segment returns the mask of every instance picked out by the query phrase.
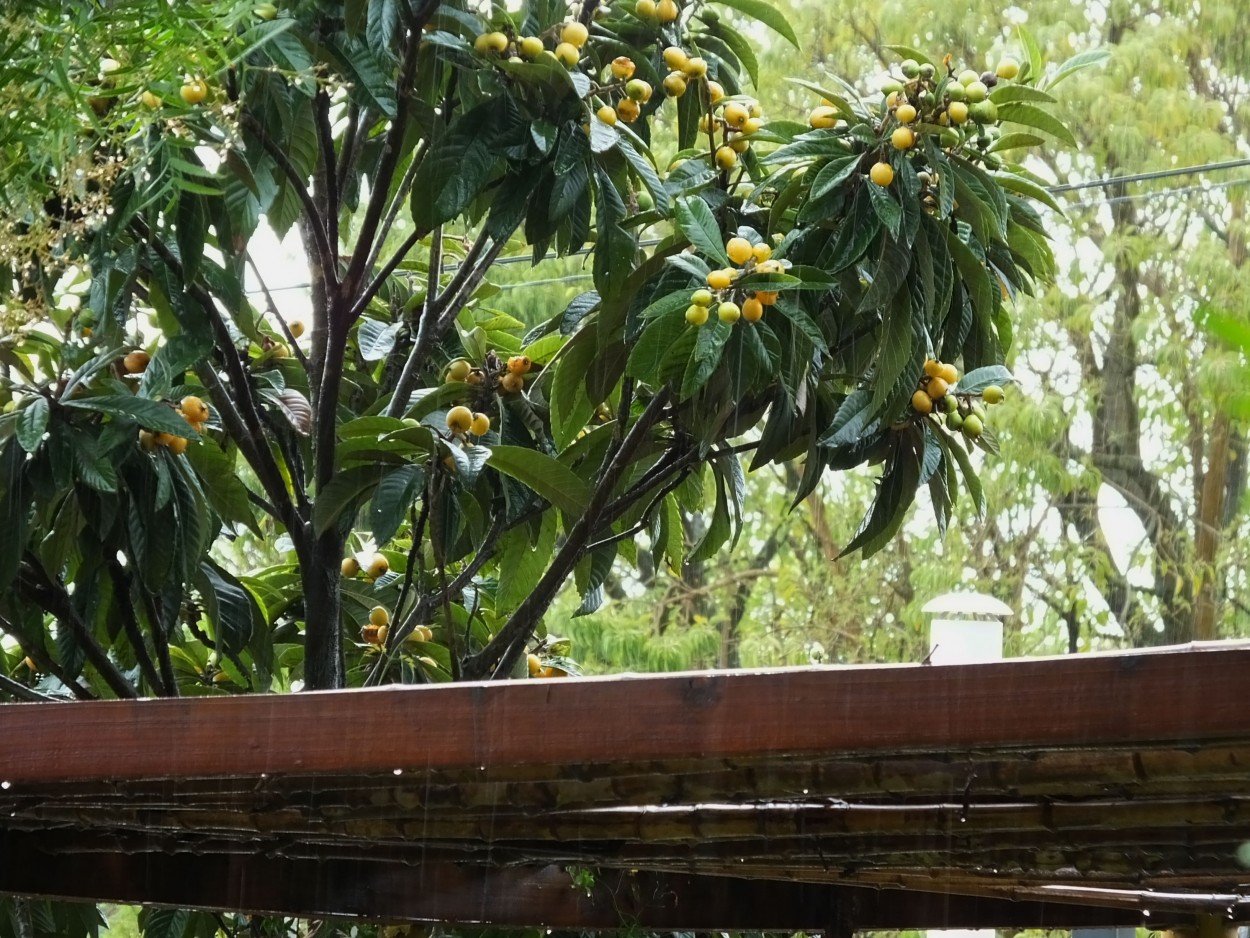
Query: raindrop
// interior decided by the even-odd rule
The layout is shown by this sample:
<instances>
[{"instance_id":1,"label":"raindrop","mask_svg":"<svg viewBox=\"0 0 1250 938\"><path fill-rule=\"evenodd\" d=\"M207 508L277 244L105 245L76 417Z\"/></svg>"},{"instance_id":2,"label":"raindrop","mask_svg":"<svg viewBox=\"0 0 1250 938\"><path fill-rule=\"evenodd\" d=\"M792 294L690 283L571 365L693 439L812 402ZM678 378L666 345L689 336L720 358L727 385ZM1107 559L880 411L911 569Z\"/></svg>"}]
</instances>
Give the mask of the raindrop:
<instances>
[{"instance_id":1,"label":"raindrop","mask_svg":"<svg viewBox=\"0 0 1250 938\"><path fill-rule=\"evenodd\" d=\"M1143 912L1143 916L1148 918L1151 914L1149 910L1144 910Z\"/></svg>"},{"instance_id":2,"label":"raindrop","mask_svg":"<svg viewBox=\"0 0 1250 938\"><path fill-rule=\"evenodd\" d=\"M395 768L392 773L396 776L400 776L404 773L402 768Z\"/></svg>"},{"instance_id":3,"label":"raindrop","mask_svg":"<svg viewBox=\"0 0 1250 938\"><path fill-rule=\"evenodd\" d=\"M11 782L6 780L0 783L0 789L7 790L11 787Z\"/></svg>"},{"instance_id":4,"label":"raindrop","mask_svg":"<svg viewBox=\"0 0 1250 938\"><path fill-rule=\"evenodd\" d=\"M803 794L806 795L809 793L809 789L805 788L802 791Z\"/></svg>"}]
</instances>

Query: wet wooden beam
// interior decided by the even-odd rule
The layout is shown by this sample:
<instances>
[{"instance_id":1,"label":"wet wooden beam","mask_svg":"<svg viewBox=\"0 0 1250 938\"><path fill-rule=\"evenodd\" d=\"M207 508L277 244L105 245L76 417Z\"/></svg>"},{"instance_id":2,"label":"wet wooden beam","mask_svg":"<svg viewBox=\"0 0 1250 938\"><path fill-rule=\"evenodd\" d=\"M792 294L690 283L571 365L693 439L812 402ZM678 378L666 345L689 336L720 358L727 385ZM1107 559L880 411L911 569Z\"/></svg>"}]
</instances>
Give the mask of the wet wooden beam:
<instances>
[{"instance_id":1,"label":"wet wooden beam","mask_svg":"<svg viewBox=\"0 0 1250 938\"><path fill-rule=\"evenodd\" d=\"M1167 650L952 666L895 666L704 673L407 687L285 695L76 703L72 706L0 705L0 733L25 742L7 753L1 779L12 791L64 781L405 772L453 771L507 778L509 768L555 767L570 778L584 778L582 766L675 760L756 760L781 757L810 758L840 753L881 755L1006 747L1127 747L1173 741L1185 747L1250 738L1250 708L1243 703L1243 675L1250 672L1250 645L1220 643Z\"/></svg>"},{"instance_id":2,"label":"wet wooden beam","mask_svg":"<svg viewBox=\"0 0 1250 938\"><path fill-rule=\"evenodd\" d=\"M446 863L409 865L368 861L313 861L250 855L211 855L104 852L61 854L43 852L38 837L4 832L0 837L0 892L73 900L118 901L265 914L360 917L375 921L424 921L505 926L593 929L834 931L937 928L1128 926L1161 924L1168 916L1146 917L1140 909L1060 902L1008 899L895 889L877 889L705 876L617 872L601 874L589 889L575 886L568 870L555 866L492 868Z\"/></svg>"}]
</instances>

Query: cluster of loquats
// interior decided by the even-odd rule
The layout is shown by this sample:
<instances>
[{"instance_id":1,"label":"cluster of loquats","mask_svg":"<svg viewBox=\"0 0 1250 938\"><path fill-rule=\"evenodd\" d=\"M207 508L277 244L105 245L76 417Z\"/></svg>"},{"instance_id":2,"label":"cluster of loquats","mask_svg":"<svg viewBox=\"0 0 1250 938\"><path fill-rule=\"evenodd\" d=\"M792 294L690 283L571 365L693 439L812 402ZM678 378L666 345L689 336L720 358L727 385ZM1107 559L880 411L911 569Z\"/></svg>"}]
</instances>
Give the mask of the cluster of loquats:
<instances>
[{"instance_id":1,"label":"cluster of loquats","mask_svg":"<svg viewBox=\"0 0 1250 938\"><path fill-rule=\"evenodd\" d=\"M480 437L484 436L490 431L491 423L489 416L481 412L474 413L467 406L459 405L450 409L446 416L446 424L453 437L461 438L469 436Z\"/></svg>"},{"instance_id":2,"label":"cluster of loquats","mask_svg":"<svg viewBox=\"0 0 1250 938\"><path fill-rule=\"evenodd\" d=\"M1007 56L999 61L994 71L979 73L970 68L955 72L948 55L942 72L935 65L906 58L899 66L900 75L889 74L881 84L883 119L876 125L879 141L876 147L878 158L870 167L868 176L877 186L888 187L895 181L895 169L888 155L891 151L923 153L918 144L922 134L936 135L947 153L963 153L975 147L987 165L994 166L999 161L988 152L1000 135L998 106L991 96L991 90L1002 82L1009 82L1020 74L1019 62ZM809 113L809 125L814 129L843 130L839 108L822 104ZM935 172L917 168L922 188L921 199L927 211L935 211L937 203L935 189L939 181Z\"/></svg>"},{"instance_id":3,"label":"cluster of loquats","mask_svg":"<svg viewBox=\"0 0 1250 938\"><path fill-rule=\"evenodd\" d=\"M489 31L476 36L473 45L474 51L483 56L507 59L516 62L533 61L545 57L552 58L568 69L574 68L581 60L581 51L589 37L589 29L577 20L563 23L558 33L549 37L553 42L553 48L549 50L543 36L513 36L501 31Z\"/></svg>"},{"instance_id":4,"label":"cluster of loquats","mask_svg":"<svg viewBox=\"0 0 1250 938\"><path fill-rule=\"evenodd\" d=\"M375 649L384 647L390 632L391 622L391 613L385 606L377 605L370 610L368 622L360 628L360 637L363 642ZM432 641L434 636L431 627L424 625L415 625L406 637L406 641L414 643Z\"/></svg>"},{"instance_id":5,"label":"cluster of loquats","mask_svg":"<svg viewBox=\"0 0 1250 938\"><path fill-rule=\"evenodd\" d=\"M706 277L708 289L695 290L685 314L687 322L695 326L702 326L708 321L710 309L715 302L718 320L731 325L740 318L757 323L763 316L764 308L777 303L778 293L774 291L757 291L733 287L736 282L750 274L783 273L789 262L772 258L772 248L764 242L753 244L744 237L733 237L725 245L726 254L735 266L710 271Z\"/></svg>"},{"instance_id":6,"label":"cluster of loquats","mask_svg":"<svg viewBox=\"0 0 1250 938\"><path fill-rule=\"evenodd\" d=\"M979 439L986 430L987 413L984 406L1001 403L1005 396L1002 386L990 384L980 388L979 393L959 394L956 387L960 375L954 365L929 359L924 364L924 371L918 388L912 395L911 406L919 415L929 415L939 408L945 412L947 428L961 432L971 440Z\"/></svg>"},{"instance_id":7,"label":"cluster of loquats","mask_svg":"<svg viewBox=\"0 0 1250 938\"><path fill-rule=\"evenodd\" d=\"M533 361L526 355L515 355L510 357L498 367L484 366L475 366L465 359L457 359L451 362L446 373L446 380L450 382L464 382L474 386L481 386L487 383L487 378L491 379L500 393L514 394L524 390L527 376L534 367ZM481 417L487 420L485 427L480 433L474 429L474 434L480 436L489 431L489 419L483 414L476 414L473 418ZM487 356L494 361L493 356Z\"/></svg>"},{"instance_id":8,"label":"cluster of loquats","mask_svg":"<svg viewBox=\"0 0 1250 938\"><path fill-rule=\"evenodd\" d=\"M341 563L341 573L343 577L351 579L356 577L363 572L368 580L373 581L379 579L389 571L390 567L388 559L382 553L377 553L370 558L367 566L362 566L358 558L353 555L344 558Z\"/></svg>"}]
</instances>

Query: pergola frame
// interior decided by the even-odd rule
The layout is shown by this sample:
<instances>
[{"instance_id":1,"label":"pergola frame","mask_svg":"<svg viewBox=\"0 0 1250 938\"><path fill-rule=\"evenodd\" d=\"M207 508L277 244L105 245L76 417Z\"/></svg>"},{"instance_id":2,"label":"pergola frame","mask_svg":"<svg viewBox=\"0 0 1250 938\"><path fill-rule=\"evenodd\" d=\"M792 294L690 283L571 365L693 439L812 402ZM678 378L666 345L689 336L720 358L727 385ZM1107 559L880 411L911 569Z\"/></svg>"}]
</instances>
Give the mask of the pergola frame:
<instances>
[{"instance_id":1,"label":"pergola frame","mask_svg":"<svg viewBox=\"0 0 1250 938\"><path fill-rule=\"evenodd\" d=\"M580 928L850 931L885 928L1112 925L1190 921L1197 914L1250 922L1250 874L1236 864L1237 846L1250 838L1250 708L1245 691L1250 645L1214 643L1165 650L940 667L923 665L788 669L405 687L289 695L2 706L0 725L10 743L0 778L0 892L277 913ZM596 870L581 886L569 871Z\"/></svg>"}]
</instances>

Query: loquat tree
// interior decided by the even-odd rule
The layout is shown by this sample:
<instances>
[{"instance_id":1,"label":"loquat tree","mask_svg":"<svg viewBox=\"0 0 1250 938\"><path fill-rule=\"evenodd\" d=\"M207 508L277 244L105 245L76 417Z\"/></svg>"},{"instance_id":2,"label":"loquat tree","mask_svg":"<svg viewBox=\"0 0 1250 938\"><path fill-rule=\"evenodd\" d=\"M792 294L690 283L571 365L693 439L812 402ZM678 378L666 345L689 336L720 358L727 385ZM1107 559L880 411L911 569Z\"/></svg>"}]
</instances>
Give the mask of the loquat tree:
<instances>
[{"instance_id":1,"label":"loquat tree","mask_svg":"<svg viewBox=\"0 0 1250 938\"><path fill-rule=\"evenodd\" d=\"M543 617L571 579L583 614L599 607L614 563L669 566L710 558L739 536L747 468L792 463L796 503L828 472L879 463L877 498L844 552L875 552L894 536L922 485L944 530L959 494L982 506L975 461L998 446L983 407L1002 398L1013 299L1054 276L1045 227L1033 205L1050 198L1018 159L1046 133L1065 141L1035 48L983 74L905 48L871 95L842 80L796 81L815 105L806 124L770 119L759 101L753 20L794 44L788 22L763 0L524 2L518 10L447 0L196 4L120 0L106 5L28 2L5 14L0 181L5 332L0 342L0 623L5 667L0 691L13 698L165 695L525 676L556 676L576 669ZM502 262L586 254L594 287L532 322L511 315L490 277ZM270 285L279 250L262 225L304 252L308 319L287 315ZM687 540L688 517L702 517L698 541Z\"/></svg>"}]
</instances>

